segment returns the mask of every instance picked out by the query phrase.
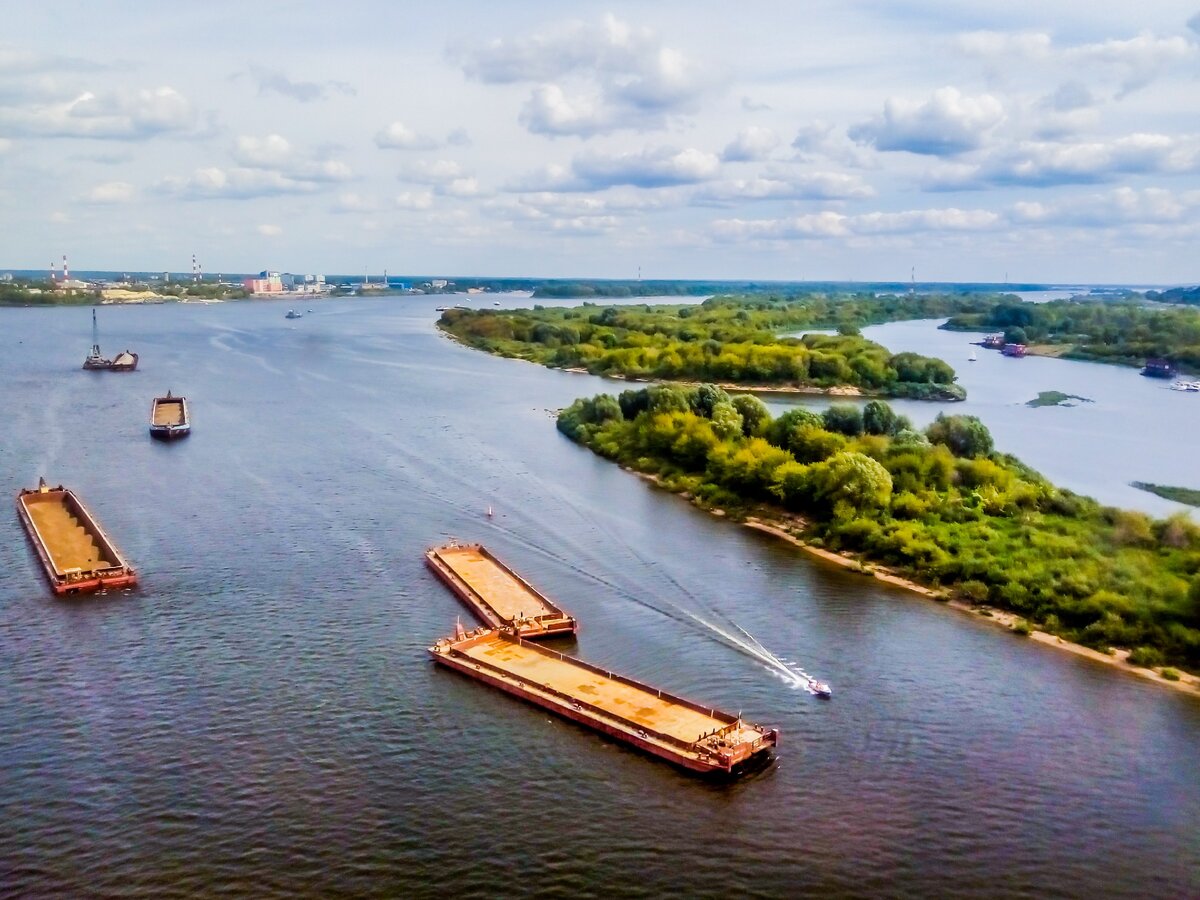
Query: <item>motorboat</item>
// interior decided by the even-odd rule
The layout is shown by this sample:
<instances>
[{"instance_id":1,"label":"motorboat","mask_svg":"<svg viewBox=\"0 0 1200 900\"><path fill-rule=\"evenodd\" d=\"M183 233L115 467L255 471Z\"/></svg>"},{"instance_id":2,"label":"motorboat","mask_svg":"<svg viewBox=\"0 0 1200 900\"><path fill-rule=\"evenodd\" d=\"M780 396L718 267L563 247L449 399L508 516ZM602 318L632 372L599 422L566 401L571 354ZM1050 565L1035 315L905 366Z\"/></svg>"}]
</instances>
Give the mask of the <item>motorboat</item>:
<instances>
[{"instance_id":1,"label":"motorboat","mask_svg":"<svg viewBox=\"0 0 1200 900\"><path fill-rule=\"evenodd\" d=\"M827 683L809 677L807 686L812 693L819 698L830 699L832 695L831 686Z\"/></svg>"},{"instance_id":2,"label":"motorboat","mask_svg":"<svg viewBox=\"0 0 1200 900\"><path fill-rule=\"evenodd\" d=\"M289 309L284 318L291 319L297 319L302 317L304 314L293 309Z\"/></svg>"}]
</instances>

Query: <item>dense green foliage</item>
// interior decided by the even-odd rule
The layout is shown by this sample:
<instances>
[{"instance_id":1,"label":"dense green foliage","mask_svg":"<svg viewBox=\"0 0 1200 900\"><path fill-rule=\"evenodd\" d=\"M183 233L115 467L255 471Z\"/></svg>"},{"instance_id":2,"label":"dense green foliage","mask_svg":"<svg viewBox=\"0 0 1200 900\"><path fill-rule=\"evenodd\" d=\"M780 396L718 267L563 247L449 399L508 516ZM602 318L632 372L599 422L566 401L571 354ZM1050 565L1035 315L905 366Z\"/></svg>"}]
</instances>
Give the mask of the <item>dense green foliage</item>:
<instances>
[{"instance_id":1,"label":"dense green foliage","mask_svg":"<svg viewBox=\"0 0 1200 900\"><path fill-rule=\"evenodd\" d=\"M1200 286L1189 288L1177 287L1160 292L1156 291L1147 291L1145 295L1148 300L1159 302L1194 305L1200 305Z\"/></svg>"},{"instance_id":2,"label":"dense green foliage","mask_svg":"<svg viewBox=\"0 0 1200 900\"><path fill-rule=\"evenodd\" d=\"M1072 345L1064 356L1140 366L1149 358L1162 357L1190 369L1200 369L1200 310L1188 308L1155 308L1127 302L1112 303L1091 301L1065 300L1039 304L1004 302L994 304L988 311L953 315L944 327L955 330L1005 332L1007 340L1010 329L1019 329L1026 340L1012 342Z\"/></svg>"},{"instance_id":3,"label":"dense green foliage","mask_svg":"<svg viewBox=\"0 0 1200 900\"><path fill-rule=\"evenodd\" d=\"M735 510L764 504L801 514L806 522L804 538L832 549L860 552L867 561L889 565L928 584L952 588L962 598L1011 610L1042 628L1088 646L1142 648L1162 661L1200 667L1200 529L1184 515L1156 521L1141 513L1109 508L1055 487L1014 458L995 452L988 430L973 416L939 416L923 435L879 400L864 408L834 406L822 414L799 408L774 418L708 384L696 389L662 386L579 400L559 415L558 429L600 454L642 471L658 474L669 487L695 495L705 502Z\"/></svg>"},{"instance_id":4,"label":"dense green foliage","mask_svg":"<svg viewBox=\"0 0 1200 900\"><path fill-rule=\"evenodd\" d=\"M1133 487L1149 492L1166 499L1200 508L1200 490L1182 487L1161 485L1136 481L1131 483Z\"/></svg>"},{"instance_id":5,"label":"dense green foliage","mask_svg":"<svg viewBox=\"0 0 1200 900\"><path fill-rule=\"evenodd\" d=\"M594 374L665 380L728 382L754 386L851 386L882 395L923 399L962 399L966 393L954 383L955 373L945 362L911 353L894 354L858 334L861 325L903 319L938 317L955 312L988 310L996 300L945 296L867 296L831 297L807 295L792 297L715 297L694 306L622 306L511 310L446 310L438 325L467 344L493 353L532 360L548 366L585 369ZM838 328L839 334L786 335L812 328Z\"/></svg>"}]
</instances>

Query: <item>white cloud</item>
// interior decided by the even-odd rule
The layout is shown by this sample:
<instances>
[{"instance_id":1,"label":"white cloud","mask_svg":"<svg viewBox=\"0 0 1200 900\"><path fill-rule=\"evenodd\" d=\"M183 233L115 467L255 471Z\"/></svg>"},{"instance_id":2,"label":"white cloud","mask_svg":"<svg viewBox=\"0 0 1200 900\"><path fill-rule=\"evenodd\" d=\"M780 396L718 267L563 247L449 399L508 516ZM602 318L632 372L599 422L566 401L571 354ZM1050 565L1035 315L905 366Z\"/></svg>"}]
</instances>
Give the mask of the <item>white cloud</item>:
<instances>
[{"instance_id":1,"label":"white cloud","mask_svg":"<svg viewBox=\"0 0 1200 900\"><path fill-rule=\"evenodd\" d=\"M293 153L290 143L279 134L272 134L262 138L247 136L238 136L231 155L239 165L257 168L277 168L290 164L293 158Z\"/></svg>"},{"instance_id":2,"label":"white cloud","mask_svg":"<svg viewBox=\"0 0 1200 900\"><path fill-rule=\"evenodd\" d=\"M596 153L582 154L573 161L572 171L586 189L598 189L615 185L628 185L645 188L650 188L702 182L713 178L719 170L719 159L713 154L693 148L678 150L667 147L660 147L639 152L610 154Z\"/></svg>"},{"instance_id":3,"label":"white cloud","mask_svg":"<svg viewBox=\"0 0 1200 900\"><path fill-rule=\"evenodd\" d=\"M712 234L720 241L784 240L838 238L903 234L918 232L966 232L992 230L1004 222L1001 216L989 210L966 210L948 208L916 210L900 212L873 212L855 215L826 211L787 218L747 220L735 218L715 221L711 227Z\"/></svg>"},{"instance_id":4,"label":"white cloud","mask_svg":"<svg viewBox=\"0 0 1200 900\"><path fill-rule=\"evenodd\" d=\"M945 87L935 91L928 101L917 103L890 97L885 103L882 115L852 127L848 134L853 140L872 144L880 151L906 151L911 153L938 156L959 154L979 147L988 135L1005 117L1004 107L997 98L989 94L973 97L965 95L953 87Z\"/></svg>"},{"instance_id":5,"label":"white cloud","mask_svg":"<svg viewBox=\"0 0 1200 900\"><path fill-rule=\"evenodd\" d=\"M722 153L722 159L729 162L740 161L755 161L767 158L780 144L780 136L772 129L759 126L750 126L741 130L732 142L727 145Z\"/></svg>"},{"instance_id":6,"label":"white cloud","mask_svg":"<svg viewBox=\"0 0 1200 900\"><path fill-rule=\"evenodd\" d=\"M131 183L120 181L114 181L97 185L88 191L85 197L86 202L97 204L120 204L127 203L133 200L135 195L135 189Z\"/></svg>"},{"instance_id":7,"label":"white cloud","mask_svg":"<svg viewBox=\"0 0 1200 900\"><path fill-rule=\"evenodd\" d=\"M430 209L433 205L433 196L431 192L426 191L422 192L403 192L397 195L394 199L394 204L398 209L409 210L425 210Z\"/></svg>"},{"instance_id":8,"label":"white cloud","mask_svg":"<svg viewBox=\"0 0 1200 900\"><path fill-rule=\"evenodd\" d=\"M439 145L437 140L429 136L417 132L407 127L403 122L394 121L376 134L375 139L376 145L383 149L412 150L427 150L434 149Z\"/></svg>"},{"instance_id":9,"label":"white cloud","mask_svg":"<svg viewBox=\"0 0 1200 900\"><path fill-rule=\"evenodd\" d=\"M261 169L241 168L223 169L219 167L202 167L186 177L169 176L156 183L155 190L161 193L187 200L218 199L243 199L294 194L313 193L319 189L316 182L292 179L276 171Z\"/></svg>"},{"instance_id":10,"label":"white cloud","mask_svg":"<svg viewBox=\"0 0 1200 900\"><path fill-rule=\"evenodd\" d=\"M265 237L277 237L281 235L283 230L280 226L273 224L259 224L256 229L257 233Z\"/></svg>"},{"instance_id":11,"label":"white cloud","mask_svg":"<svg viewBox=\"0 0 1200 900\"><path fill-rule=\"evenodd\" d=\"M569 100L562 88L554 84L536 87L520 113L519 120L530 132L554 136L568 135L587 136L612 128L613 111L602 108L602 100L580 96Z\"/></svg>"},{"instance_id":12,"label":"white cloud","mask_svg":"<svg viewBox=\"0 0 1200 900\"><path fill-rule=\"evenodd\" d=\"M489 84L538 83L521 114L521 121L534 133L587 135L624 128L649 128L661 126L669 115L688 110L708 85L708 74L679 50L666 46L652 30L635 28L609 14L598 25L576 21L525 39L498 39L469 53L462 65L467 76ZM565 79L583 88L569 94L562 86Z\"/></svg>"},{"instance_id":13,"label":"white cloud","mask_svg":"<svg viewBox=\"0 0 1200 900\"><path fill-rule=\"evenodd\" d=\"M476 196L481 192L477 179L473 177L460 177L451 180L438 188L438 192L448 196L458 197L462 198Z\"/></svg>"},{"instance_id":14,"label":"white cloud","mask_svg":"<svg viewBox=\"0 0 1200 900\"><path fill-rule=\"evenodd\" d=\"M715 182L701 189L696 198L698 202L723 204L759 200L837 200L860 199L874 196L875 191L857 176L833 172L809 173L775 173L771 175Z\"/></svg>"},{"instance_id":15,"label":"white cloud","mask_svg":"<svg viewBox=\"0 0 1200 900\"><path fill-rule=\"evenodd\" d=\"M445 159L436 160L419 160L403 167L398 177L402 180L421 184L446 185L456 180L468 177L462 166L456 161Z\"/></svg>"},{"instance_id":16,"label":"white cloud","mask_svg":"<svg viewBox=\"0 0 1200 900\"><path fill-rule=\"evenodd\" d=\"M66 101L29 104L0 108L0 128L13 135L131 140L140 140L167 134L185 135L200 133L203 125L201 117L189 100L173 88L165 87L103 93L83 92Z\"/></svg>"},{"instance_id":17,"label":"white cloud","mask_svg":"<svg viewBox=\"0 0 1200 900\"><path fill-rule=\"evenodd\" d=\"M930 190L957 190L1012 185L1039 187L1107 182L1129 174L1179 175L1200 172L1200 137L1187 135L1176 137L1160 134L1136 133L1106 141L1049 142L1043 141L1026 141L997 152L979 165L948 168L927 176L925 187Z\"/></svg>"}]
</instances>

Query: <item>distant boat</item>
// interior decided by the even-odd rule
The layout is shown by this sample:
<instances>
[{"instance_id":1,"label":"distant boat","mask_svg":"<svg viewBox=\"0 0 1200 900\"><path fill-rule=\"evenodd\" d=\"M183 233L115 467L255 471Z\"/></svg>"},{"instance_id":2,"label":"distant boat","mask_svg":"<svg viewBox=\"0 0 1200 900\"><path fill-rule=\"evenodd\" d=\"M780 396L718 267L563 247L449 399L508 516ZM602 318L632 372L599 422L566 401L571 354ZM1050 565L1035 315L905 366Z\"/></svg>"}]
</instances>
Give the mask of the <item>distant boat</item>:
<instances>
[{"instance_id":1,"label":"distant boat","mask_svg":"<svg viewBox=\"0 0 1200 900\"><path fill-rule=\"evenodd\" d=\"M1162 358L1149 358L1146 362L1141 374L1149 377L1166 378L1173 378L1178 374L1176 366L1169 360Z\"/></svg>"},{"instance_id":2,"label":"distant boat","mask_svg":"<svg viewBox=\"0 0 1200 900\"><path fill-rule=\"evenodd\" d=\"M170 440L187 436L190 432L190 420L186 398L173 396L170 389L166 396L153 398L152 404L149 430L152 437L162 440Z\"/></svg>"},{"instance_id":3,"label":"distant boat","mask_svg":"<svg viewBox=\"0 0 1200 900\"><path fill-rule=\"evenodd\" d=\"M98 329L95 309L93 309L93 345L81 368L87 370L135 371L139 359L138 354L126 350L119 354L113 359L104 358L101 354L98 342Z\"/></svg>"},{"instance_id":4,"label":"distant boat","mask_svg":"<svg viewBox=\"0 0 1200 900\"><path fill-rule=\"evenodd\" d=\"M976 352L973 348L967 361L973 362L977 361L977 356Z\"/></svg>"},{"instance_id":5,"label":"distant boat","mask_svg":"<svg viewBox=\"0 0 1200 900\"><path fill-rule=\"evenodd\" d=\"M1001 349L1001 353L1005 356L1013 358L1022 358L1026 356L1027 348L1025 344L1017 344L1007 343Z\"/></svg>"},{"instance_id":6,"label":"distant boat","mask_svg":"<svg viewBox=\"0 0 1200 900\"><path fill-rule=\"evenodd\" d=\"M291 319L297 319L302 317L303 313L298 312L293 309L289 309L284 318Z\"/></svg>"},{"instance_id":7,"label":"distant boat","mask_svg":"<svg viewBox=\"0 0 1200 900\"><path fill-rule=\"evenodd\" d=\"M490 504L487 508L486 513L489 518L493 517L494 513L493 514L493 509L491 505Z\"/></svg>"}]
</instances>

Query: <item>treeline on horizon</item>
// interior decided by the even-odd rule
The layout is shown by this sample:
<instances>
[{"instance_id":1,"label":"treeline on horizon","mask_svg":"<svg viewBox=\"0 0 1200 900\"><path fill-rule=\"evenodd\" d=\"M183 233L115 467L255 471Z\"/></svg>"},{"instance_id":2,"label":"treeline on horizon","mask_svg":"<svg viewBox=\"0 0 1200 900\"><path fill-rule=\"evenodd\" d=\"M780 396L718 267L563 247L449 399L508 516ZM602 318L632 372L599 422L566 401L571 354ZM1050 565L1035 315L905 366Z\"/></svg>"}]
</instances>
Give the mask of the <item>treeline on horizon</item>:
<instances>
[{"instance_id":1,"label":"treeline on horizon","mask_svg":"<svg viewBox=\"0 0 1200 900\"><path fill-rule=\"evenodd\" d=\"M446 310L438 325L469 345L499 355L528 359L551 367L580 368L597 375L688 381L715 381L762 387L852 387L889 396L923 399L963 399L966 391L954 383L955 373L946 362L912 353L896 354L862 337L858 330L865 325L906 319L942 317L956 313L986 311L996 303L996 296L908 295L841 295L803 294L711 298L698 305L647 305L558 307L515 310ZM789 336L785 332L808 329L836 329L838 333Z\"/></svg>"},{"instance_id":2,"label":"treeline on horizon","mask_svg":"<svg viewBox=\"0 0 1200 900\"><path fill-rule=\"evenodd\" d=\"M1010 610L1044 630L1096 649L1129 648L1134 665L1200 667L1200 528L1183 513L1158 521L1142 513L1111 508L1053 485L1012 456L996 452L990 433L976 417L941 415L921 433L883 401L830 407L822 413L796 408L774 419L759 399L705 384L697 388L658 386L578 400L558 415L558 428L570 438L623 465L658 476L666 487L735 513L787 512L803 516L802 537L813 545L855 553L968 601Z\"/></svg>"},{"instance_id":3,"label":"treeline on horizon","mask_svg":"<svg viewBox=\"0 0 1200 900\"><path fill-rule=\"evenodd\" d=\"M1164 358L1192 370L1200 370L1200 308L1158 308L1136 303L1064 300L1037 304L1001 301L984 312L973 311L954 314L943 327L952 330L979 331L1001 331L1009 343L1071 345L1065 357L1141 366L1150 358Z\"/></svg>"}]
</instances>

